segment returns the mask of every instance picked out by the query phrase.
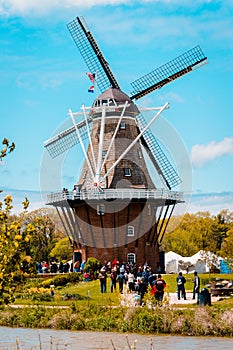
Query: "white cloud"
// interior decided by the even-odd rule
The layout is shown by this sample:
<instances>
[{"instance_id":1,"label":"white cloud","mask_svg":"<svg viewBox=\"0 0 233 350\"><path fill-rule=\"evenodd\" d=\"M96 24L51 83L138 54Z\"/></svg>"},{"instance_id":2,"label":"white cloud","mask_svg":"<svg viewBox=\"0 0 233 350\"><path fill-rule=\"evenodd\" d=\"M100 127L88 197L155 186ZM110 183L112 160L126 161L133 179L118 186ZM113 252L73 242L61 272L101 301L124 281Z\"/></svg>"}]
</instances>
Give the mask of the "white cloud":
<instances>
[{"instance_id":1,"label":"white cloud","mask_svg":"<svg viewBox=\"0 0 233 350\"><path fill-rule=\"evenodd\" d=\"M174 101L178 103L182 103L184 102L183 98L179 95L173 92L167 92L169 93L160 94L158 98L159 101L165 101L163 100L170 101Z\"/></svg>"},{"instance_id":2,"label":"white cloud","mask_svg":"<svg viewBox=\"0 0 233 350\"><path fill-rule=\"evenodd\" d=\"M8 16L15 15L27 15L33 13L37 15L48 13L52 10L56 10L76 8L89 8L93 6L116 5L134 5L145 4L155 2L172 6L176 6L176 5L188 7L195 7L199 5L206 4L211 4L212 0L197 0L194 2L187 2L187 0L88 0L84 1L80 0L39 0L0 0L0 14ZM224 1L227 2L227 0Z\"/></svg>"},{"instance_id":3,"label":"white cloud","mask_svg":"<svg viewBox=\"0 0 233 350\"><path fill-rule=\"evenodd\" d=\"M209 161L225 155L233 155L233 138L224 138L223 140L219 142L213 141L206 145L204 145L198 144L193 146L191 152L191 161L194 166L198 167L202 167L205 163Z\"/></svg>"},{"instance_id":4,"label":"white cloud","mask_svg":"<svg viewBox=\"0 0 233 350\"><path fill-rule=\"evenodd\" d=\"M85 2L81 0L39 0L41 1L35 0L0 0L0 13L8 16L16 14L21 15L26 15L32 13L34 13L38 15L47 13L52 10L56 10L74 8L86 8L97 5L108 5L106 4L113 5L122 4L126 2L125 0L86 0ZM130 2L132 1L127 1Z\"/></svg>"}]
</instances>

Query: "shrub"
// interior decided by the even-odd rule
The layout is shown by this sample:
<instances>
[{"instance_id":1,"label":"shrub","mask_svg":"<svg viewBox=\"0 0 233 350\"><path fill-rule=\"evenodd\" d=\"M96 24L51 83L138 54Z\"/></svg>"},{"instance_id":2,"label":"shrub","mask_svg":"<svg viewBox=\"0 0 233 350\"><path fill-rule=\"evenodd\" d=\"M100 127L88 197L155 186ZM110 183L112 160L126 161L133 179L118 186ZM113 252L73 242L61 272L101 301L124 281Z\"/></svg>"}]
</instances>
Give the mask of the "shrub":
<instances>
[{"instance_id":1,"label":"shrub","mask_svg":"<svg viewBox=\"0 0 233 350\"><path fill-rule=\"evenodd\" d=\"M93 257L89 257L87 261L84 268L84 271L88 273L95 278L97 278L98 274L98 272L101 268L102 265L100 261Z\"/></svg>"},{"instance_id":2,"label":"shrub","mask_svg":"<svg viewBox=\"0 0 233 350\"><path fill-rule=\"evenodd\" d=\"M65 286L69 283L76 283L83 279L82 274L80 273L70 273L62 275L64 274L57 275L52 278L44 280L42 283L43 286L49 288L51 284L57 287L61 286Z\"/></svg>"}]
</instances>

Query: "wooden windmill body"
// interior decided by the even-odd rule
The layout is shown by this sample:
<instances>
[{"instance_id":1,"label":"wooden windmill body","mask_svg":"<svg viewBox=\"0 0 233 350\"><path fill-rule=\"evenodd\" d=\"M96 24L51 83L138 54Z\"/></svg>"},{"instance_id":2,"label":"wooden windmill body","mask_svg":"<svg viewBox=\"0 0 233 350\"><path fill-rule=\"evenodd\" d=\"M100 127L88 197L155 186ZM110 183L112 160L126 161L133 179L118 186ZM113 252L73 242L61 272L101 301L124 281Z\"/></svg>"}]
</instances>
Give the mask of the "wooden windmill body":
<instances>
[{"instance_id":1,"label":"wooden windmill body","mask_svg":"<svg viewBox=\"0 0 233 350\"><path fill-rule=\"evenodd\" d=\"M47 141L45 146L53 158L78 143L82 146L85 159L84 165L74 191L66 193L53 194L48 197L47 204L55 206L62 221L67 234L72 239L74 250L74 260L86 261L88 257L95 257L103 262L115 260L143 265L147 262L156 272L159 265L163 269L164 262L159 248L172 213L176 204L182 202L182 193L171 190L181 182L180 178L166 157L151 131L150 126L161 113L167 108L169 104L154 108L154 115L150 122L146 122L141 111L133 101L161 87L171 81L189 72L195 67L206 62L206 58L198 46L165 65L167 70L160 68L132 83L135 93L130 97L122 92L99 48L83 19L78 18L67 25L79 50L91 72L97 72L96 84L102 92L95 100L91 108L87 109L83 106L83 122L75 122L75 113L69 112L73 122L73 126L67 130ZM146 152L164 184L164 188L158 188L151 177L144 156ZM83 138L89 138L89 143L86 150L83 142Z\"/></svg>"}]
</instances>

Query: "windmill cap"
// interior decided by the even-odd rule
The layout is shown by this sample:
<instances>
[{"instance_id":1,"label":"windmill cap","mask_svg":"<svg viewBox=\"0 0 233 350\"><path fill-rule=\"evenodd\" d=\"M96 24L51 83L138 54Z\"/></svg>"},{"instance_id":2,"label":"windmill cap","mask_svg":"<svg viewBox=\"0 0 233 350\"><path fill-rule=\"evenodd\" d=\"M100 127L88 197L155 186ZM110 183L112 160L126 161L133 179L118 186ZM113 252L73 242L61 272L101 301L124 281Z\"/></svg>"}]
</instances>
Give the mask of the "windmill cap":
<instances>
[{"instance_id":1,"label":"windmill cap","mask_svg":"<svg viewBox=\"0 0 233 350\"><path fill-rule=\"evenodd\" d=\"M104 103L103 101L112 100L116 101L116 105L121 105L125 104L126 101L128 101L129 105L126 109L127 112L134 114L138 114L139 112L138 108L137 107L133 102L128 95L124 93L120 90L115 88L110 88L107 90L97 97L97 98L94 102L92 107L98 106L101 105L97 102L102 100L102 104Z\"/></svg>"}]
</instances>

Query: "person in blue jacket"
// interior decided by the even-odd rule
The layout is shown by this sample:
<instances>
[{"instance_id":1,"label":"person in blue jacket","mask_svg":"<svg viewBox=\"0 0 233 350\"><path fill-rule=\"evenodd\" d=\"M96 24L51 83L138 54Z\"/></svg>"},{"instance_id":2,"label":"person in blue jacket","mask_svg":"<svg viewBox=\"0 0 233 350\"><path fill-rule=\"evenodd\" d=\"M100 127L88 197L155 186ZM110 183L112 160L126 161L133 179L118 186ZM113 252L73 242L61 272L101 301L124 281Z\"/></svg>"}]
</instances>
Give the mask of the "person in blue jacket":
<instances>
[{"instance_id":1,"label":"person in blue jacket","mask_svg":"<svg viewBox=\"0 0 233 350\"><path fill-rule=\"evenodd\" d=\"M186 296L185 287L186 280L184 276L183 277L182 272L179 272L177 279L177 296L179 301L181 298L181 297L185 299L183 300L186 300Z\"/></svg>"}]
</instances>

